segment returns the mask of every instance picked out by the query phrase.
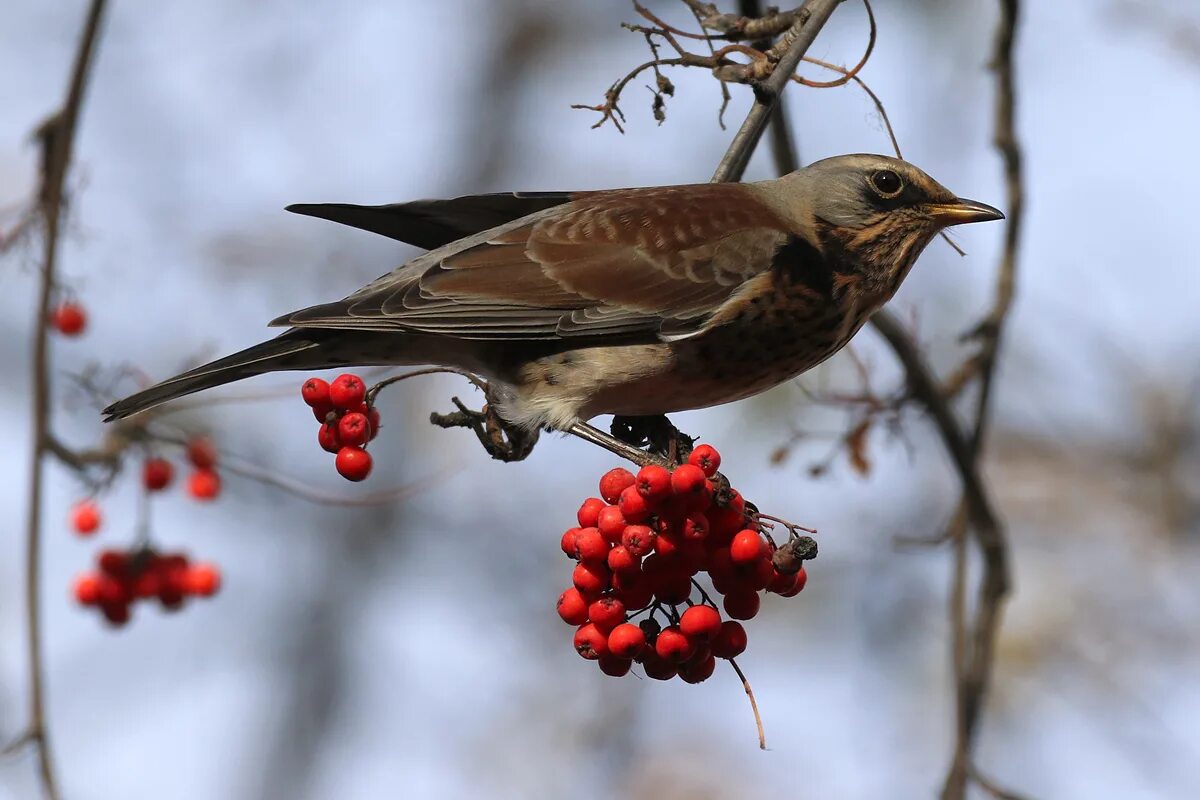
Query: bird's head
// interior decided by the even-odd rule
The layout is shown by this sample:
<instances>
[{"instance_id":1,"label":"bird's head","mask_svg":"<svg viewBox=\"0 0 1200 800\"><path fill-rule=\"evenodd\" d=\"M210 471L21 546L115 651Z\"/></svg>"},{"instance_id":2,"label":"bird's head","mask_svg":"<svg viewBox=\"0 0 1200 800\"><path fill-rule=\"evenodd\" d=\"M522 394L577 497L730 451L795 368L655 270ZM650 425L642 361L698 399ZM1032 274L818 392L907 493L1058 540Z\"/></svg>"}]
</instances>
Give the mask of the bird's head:
<instances>
[{"instance_id":1,"label":"bird's head","mask_svg":"<svg viewBox=\"0 0 1200 800\"><path fill-rule=\"evenodd\" d=\"M880 155L854 154L820 160L779 180L789 218L798 223L801 234L822 252L862 273L871 283L894 290L928 243L941 230L952 225L1003 219L1001 211L979 202L959 198L920 169L903 160Z\"/></svg>"}]
</instances>

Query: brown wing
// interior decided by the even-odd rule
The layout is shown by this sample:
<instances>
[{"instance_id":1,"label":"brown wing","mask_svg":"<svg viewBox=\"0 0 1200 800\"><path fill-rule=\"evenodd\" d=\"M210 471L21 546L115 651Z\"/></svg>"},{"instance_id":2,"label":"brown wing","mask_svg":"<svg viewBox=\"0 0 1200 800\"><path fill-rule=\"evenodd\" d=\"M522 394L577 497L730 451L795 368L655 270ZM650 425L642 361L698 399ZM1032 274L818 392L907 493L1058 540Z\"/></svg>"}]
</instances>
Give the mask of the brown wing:
<instances>
[{"instance_id":1,"label":"brown wing","mask_svg":"<svg viewBox=\"0 0 1200 800\"><path fill-rule=\"evenodd\" d=\"M606 336L655 336L668 329L673 337L697 330L746 280L769 269L774 254L787 237L786 224L745 185L703 185L582 193L569 202L427 253L339 302L305 309L275 322L295 326L409 330L467 338L537 339Z\"/></svg>"}]
</instances>

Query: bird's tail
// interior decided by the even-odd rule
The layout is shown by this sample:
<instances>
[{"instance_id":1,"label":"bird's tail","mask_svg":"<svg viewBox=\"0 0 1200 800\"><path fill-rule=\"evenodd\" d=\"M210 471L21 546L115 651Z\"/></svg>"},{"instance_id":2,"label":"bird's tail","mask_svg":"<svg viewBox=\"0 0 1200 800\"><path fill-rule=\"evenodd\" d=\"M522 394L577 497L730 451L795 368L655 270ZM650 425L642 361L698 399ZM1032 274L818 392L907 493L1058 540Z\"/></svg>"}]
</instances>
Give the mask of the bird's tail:
<instances>
[{"instance_id":1,"label":"bird's tail","mask_svg":"<svg viewBox=\"0 0 1200 800\"><path fill-rule=\"evenodd\" d=\"M268 372L292 370L311 370L355 364L384 363L361 357L364 352L386 353L387 347L362 347L372 343L361 340L387 336L394 349L399 333L384 334L354 331L356 356L340 345L349 344L343 331L311 329L292 329L275 338L183 373L112 404L103 411L105 422L124 418L177 398L207 389Z\"/></svg>"}]
</instances>

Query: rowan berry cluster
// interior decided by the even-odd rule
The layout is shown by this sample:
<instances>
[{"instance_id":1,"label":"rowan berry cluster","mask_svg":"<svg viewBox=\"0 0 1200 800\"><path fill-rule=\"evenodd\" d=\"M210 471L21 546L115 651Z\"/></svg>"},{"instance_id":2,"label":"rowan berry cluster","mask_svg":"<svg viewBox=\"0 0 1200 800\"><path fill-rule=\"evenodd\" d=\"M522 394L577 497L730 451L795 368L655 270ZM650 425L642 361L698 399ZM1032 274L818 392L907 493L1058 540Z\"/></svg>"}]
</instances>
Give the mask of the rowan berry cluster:
<instances>
[{"instance_id":1,"label":"rowan berry cluster","mask_svg":"<svg viewBox=\"0 0 1200 800\"><path fill-rule=\"evenodd\" d=\"M131 605L140 600L157 600L165 610L173 611L182 608L187 597L210 597L220 589L221 577L218 567L209 563L192 564L183 553L160 553L150 548L139 548L128 551L104 550L97 555L97 570L84 573L76 578L73 588L75 600L85 606L98 608L110 624L121 627L131 619Z\"/></svg>"},{"instance_id":2,"label":"rowan berry cluster","mask_svg":"<svg viewBox=\"0 0 1200 800\"><path fill-rule=\"evenodd\" d=\"M751 507L717 474L721 455L710 445L698 445L685 462L670 471L659 465L644 466L636 475L621 467L607 472L599 482L599 496L586 499L577 513L578 525L563 533L561 549L577 562L572 575L573 586L562 593L556 606L561 619L576 627L573 646L582 657L596 661L605 675L622 676L639 662L648 677L665 681L676 676L689 683L700 683L713 673L717 658L732 659L744 651L747 641L743 622L757 615L763 590L789 598L803 590L807 577L791 540L777 550ZM707 572L727 620L695 578ZM632 620L645 612L646 617L636 624Z\"/></svg>"},{"instance_id":3,"label":"rowan berry cluster","mask_svg":"<svg viewBox=\"0 0 1200 800\"><path fill-rule=\"evenodd\" d=\"M372 467L372 460L365 448L368 442L374 439L380 427L380 416L378 410L367 402L367 387L362 378L353 374L342 374L329 383L317 377L308 378L301 387L302 398L311 409L320 426L318 433L318 442L325 451L336 454L335 467L344 478L353 481L362 481L369 475Z\"/></svg>"}]
</instances>

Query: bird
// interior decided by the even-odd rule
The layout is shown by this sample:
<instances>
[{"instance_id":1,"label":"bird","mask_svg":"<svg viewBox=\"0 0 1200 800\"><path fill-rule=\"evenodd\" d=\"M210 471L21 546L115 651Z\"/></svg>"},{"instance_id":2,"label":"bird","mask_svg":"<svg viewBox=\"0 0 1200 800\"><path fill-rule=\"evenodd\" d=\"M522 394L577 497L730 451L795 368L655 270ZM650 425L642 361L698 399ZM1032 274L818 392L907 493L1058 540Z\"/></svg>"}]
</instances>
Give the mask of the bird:
<instances>
[{"instance_id":1,"label":"bird","mask_svg":"<svg viewBox=\"0 0 1200 800\"><path fill-rule=\"evenodd\" d=\"M947 226L1004 219L995 207L958 197L908 161L872 153L829 157L773 180L570 192L505 193L385 205L301 204L287 210L373 232L429 250L341 299L300 309L270 322L288 329L270 340L180 374L110 405L102 414L111 422L179 397L267 372L375 365L441 365L465 371L488 381L491 406L506 424L528 431L565 430L599 415L652 416L738 401L794 378L836 354L895 293L928 243Z\"/></svg>"}]
</instances>

